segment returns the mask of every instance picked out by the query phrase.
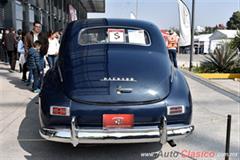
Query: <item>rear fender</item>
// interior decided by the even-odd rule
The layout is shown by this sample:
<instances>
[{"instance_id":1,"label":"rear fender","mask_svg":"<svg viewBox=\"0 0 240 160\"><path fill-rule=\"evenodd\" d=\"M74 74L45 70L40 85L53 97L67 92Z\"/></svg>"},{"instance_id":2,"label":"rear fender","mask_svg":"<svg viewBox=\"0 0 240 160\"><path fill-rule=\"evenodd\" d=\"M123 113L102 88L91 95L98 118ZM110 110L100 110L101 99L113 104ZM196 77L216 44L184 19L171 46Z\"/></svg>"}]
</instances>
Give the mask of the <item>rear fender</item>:
<instances>
[{"instance_id":1,"label":"rear fender","mask_svg":"<svg viewBox=\"0 0 240 160\"><path fill-rule=\"evenodd\" d=\"M185 107L185 113L180 115L168 116L167 117L168 123L182 123L189 124L191 123L192 111L192 102L191 93L188 85L186 80L184 76L179 70L174 68L173 70L171 88L170 93L166 100L166 105L169 106L180 105L184 105Z\"/></svg>"}]
</instances>

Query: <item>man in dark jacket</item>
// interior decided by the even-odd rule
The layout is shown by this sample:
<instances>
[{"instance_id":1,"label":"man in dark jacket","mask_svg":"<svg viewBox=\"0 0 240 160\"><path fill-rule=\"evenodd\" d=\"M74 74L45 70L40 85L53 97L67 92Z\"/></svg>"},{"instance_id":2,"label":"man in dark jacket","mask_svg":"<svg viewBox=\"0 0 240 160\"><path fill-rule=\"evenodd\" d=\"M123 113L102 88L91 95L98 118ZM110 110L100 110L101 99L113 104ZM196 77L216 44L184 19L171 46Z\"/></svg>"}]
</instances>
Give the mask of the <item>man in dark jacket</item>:
<instances>
[{"instance_id":1,"label":"man in dark jacket","mask_svg":"<svg viewBox=\"0 0 240 160\"><path fill-rule=\"evenodd\" d=\"M48 46L48 38L46 34L42 32L41 26L42 27L40 22L39 21L35 21L33 24L33 30L29 32L25 35L25 39L24 43L25 49L26 54L28 54L28 50L33 46L33 42L37 41L36 40L40 41L41 45L40 52L41 55L45 55L47 54Z\"/></svg>"},{"instance_id":2,"label":"man in dark jacket","mask_svg":"<svg viewBox=\"0 0 240 160\"><path fill-rule=\"evenodd\" d=\"M33 44L36 40L40 41L41 45L40 52L41 59L43 59L44 55L48 54L47 53L48 47L48 38L46 34L42 32L41 26L42 27L40 22L39 21L35 21L33 24L33 30L29 32L25 35L24 43L25 51L25 57L27 57L29 50L33 45ZM27 73L26 63L23 67L23 75L22 80L26 80L26 71Z\"/></svg>"},{"instance_id":3,"label":"man in dark jacket","mask_svg":"<svg viewBox=\"0 0 240 160\"><path fill-rule=\"evenodd\" d=\"M13 72L15 70L16 60L17 56L16 49L17 44L16 35L13 28L11 28L9 33L7 34L6 35L4 39L4 44L6 48L8 54L10 67L10 72Z\"/></svg>"}]
</instances>

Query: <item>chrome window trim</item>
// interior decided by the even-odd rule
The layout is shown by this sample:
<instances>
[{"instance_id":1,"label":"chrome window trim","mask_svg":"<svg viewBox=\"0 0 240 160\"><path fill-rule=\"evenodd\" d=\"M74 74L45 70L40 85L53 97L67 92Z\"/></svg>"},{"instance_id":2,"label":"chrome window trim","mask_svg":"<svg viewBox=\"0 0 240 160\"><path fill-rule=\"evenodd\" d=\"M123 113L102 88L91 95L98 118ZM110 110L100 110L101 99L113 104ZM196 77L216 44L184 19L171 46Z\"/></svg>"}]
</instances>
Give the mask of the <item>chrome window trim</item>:
<instances>
[{"instance_id":1,"label":"chrome window trim","mask_svg":"<svg viewBox=\"0 0 240 160\"><path fill-rule=\"evenodd\" d=\"M102 26L86 27L81 29L78 35L78 44L82 46L98 45L116 44L121 45L127 45L142 46L147 47L151 46L152 42L151 41L151 37L148 31L145 29L137 27L127 26L118 26L112 25L114 26ZM144 31L147 35L149 40L149 44L144 45L142 44L124 43L100 43L86 44L82 44L80 43L80 39L82 32L83 32L90 29L106 28L112 28L110 27L115 28L131 29L141 30L145 30ZM126 38L125 36L124 38Z\"/></svg>"},{"instance_id":2,"label":"chrome window trim","mask_svg":"<svg viewBox=\"0 0 240 160\"><path fill-rule=\"evenodd\" d=\"M60 66L59 67L59 63L57 63L57 67L60 79L60 82L63 82L63 78Z\"/></svg>"}]
</instances>

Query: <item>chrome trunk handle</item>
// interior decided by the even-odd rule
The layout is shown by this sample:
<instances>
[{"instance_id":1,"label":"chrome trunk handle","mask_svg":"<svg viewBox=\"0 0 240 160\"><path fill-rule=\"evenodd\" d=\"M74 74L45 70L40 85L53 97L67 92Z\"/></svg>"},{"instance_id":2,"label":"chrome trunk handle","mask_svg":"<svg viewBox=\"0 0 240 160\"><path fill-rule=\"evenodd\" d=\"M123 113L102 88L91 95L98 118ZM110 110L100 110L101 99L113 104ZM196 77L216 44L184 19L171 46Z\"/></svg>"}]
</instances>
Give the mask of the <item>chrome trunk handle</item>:
<instances>
[{"instance_id":1,"label":"chrome trunk handle","mask_svg":"<svg viewBox=\"0 0 240 160\"><path fill-rule=\"evenodd\" d=\"M120 85L116 90L117 94L128 93L130 93L134 90L131 88L122 88Z\"/></svg>"}]
</instances>

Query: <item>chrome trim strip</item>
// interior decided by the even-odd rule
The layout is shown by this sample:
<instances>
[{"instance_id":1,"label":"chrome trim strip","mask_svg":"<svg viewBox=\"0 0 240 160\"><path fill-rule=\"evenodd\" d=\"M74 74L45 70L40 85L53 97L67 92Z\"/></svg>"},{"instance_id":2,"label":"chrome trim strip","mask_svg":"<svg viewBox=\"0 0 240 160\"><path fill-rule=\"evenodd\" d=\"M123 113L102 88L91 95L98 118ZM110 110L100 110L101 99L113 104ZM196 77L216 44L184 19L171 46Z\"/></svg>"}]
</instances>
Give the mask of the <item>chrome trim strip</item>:
<instances>
[{"instance_id":1,"label":"chrome trim strip","mask_svg":"<svg viewBox=\"0 0 240 160\"><path fill-rule=\"evenodd\" d=\"M137 82L137 80L136 80L132 77L128 78L127 76L126 78L120 77L105 77L102 79L100 79L100 81L113 82Z\"/></svg>"},{"instance_id":2,"label":"chrome trim strip","mask_svg":"<svg viewBox=\"0 0 240 160\"><path fill-rule=\"evenodd\" d=\"M165 116L164 116L161 121L161 127L159 131L160 131L161 135L160 143L163 144L165 144L167 141L167 121Z\"/></svg>"},{"instance_id":3,"label":"chrome trim strip","mask_svg":"<svg viewBox=\"0 0 240 160\"><path fill-rule=\"evenodd\" d=\"M194 131L194 127L193 125L181 126L173 125L169 125L167 131L167 140L172 140L179 139L183 137L185 137L189 135Z\"/></svg>"},{"instance_id":4,"label":"chrome trim strip","mask_svg":"<svg viewBox=\"0 0 240 160\"><path fill-rule=\"evenodd\" d=\"M76 118L74 116L71 121L71 143L72 143L74 147L76 147L78 143L77 134L76 122Z\"/></svg>"},{"instance_id":5,"label":"chrome trim strip","mask_svg":"<svg viewBox=\"0 0 240 160\"><path fill-rule=\"evenodd\" d=\"M60 78L60 82L63 82L63 78L62 73L58 62L57 66L58 72Z\"/></svg>"},{"instance_id":6,"label":"chrome trim strip","mask_svg":"<svg viewBox=\"0 0 240 160\"><path fill-rule=\"evenodd\" d=\"M113 129L91 128L77 128L76 122L76 118L73 116L71 123L71 128L53 128L55 129L41 128L39 131L41 137L50 141L53 141L65 143L72 143L74 147L78 144L106 144L111 143L109 144L118 143L143 143L158 142L162 144L166 143L167 141L172 140L178 138L187 136L191 134L195 126L189 125L170 125L166 126L167 122L165 116L162 120L162 124L159 126L150 126L136 127L128 129Z\"/></svg>"}]
</instances>

